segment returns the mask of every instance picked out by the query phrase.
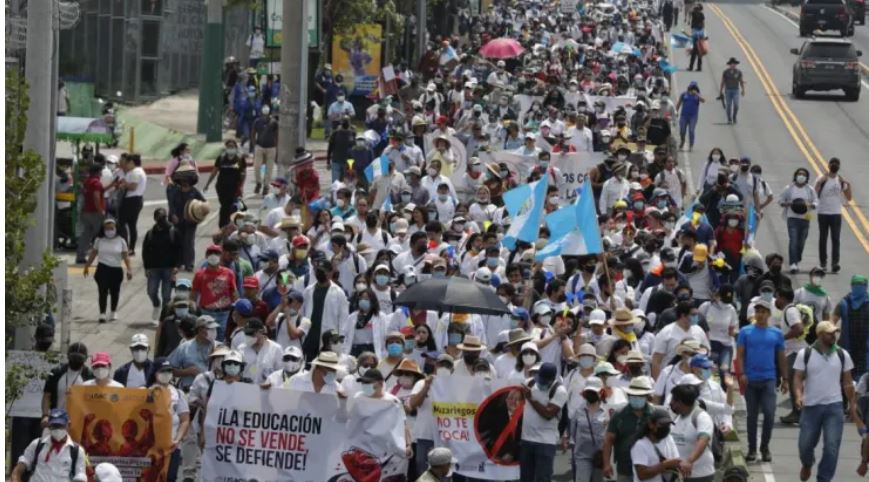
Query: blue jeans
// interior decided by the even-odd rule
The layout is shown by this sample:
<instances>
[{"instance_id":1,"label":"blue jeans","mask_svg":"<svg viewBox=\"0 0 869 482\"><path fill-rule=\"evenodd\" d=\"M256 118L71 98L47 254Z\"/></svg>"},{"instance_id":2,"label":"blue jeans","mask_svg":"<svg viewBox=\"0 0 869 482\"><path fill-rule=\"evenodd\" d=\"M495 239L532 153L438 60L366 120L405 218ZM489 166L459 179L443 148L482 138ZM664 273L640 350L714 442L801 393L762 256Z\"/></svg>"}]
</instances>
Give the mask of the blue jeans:
<instances>
[{"instance_id":1,"label":"blue jeans","mask_svg":"<svg viewBox=\"0 0 869 482\"><path fill-rule=\"evenodd\" d=\"M720 342L714 341L710 341L711 347L710 359L715 363L719 370L718 369L719 376L723 384L724 376L725 374L730 372L733 354L733 347L731 346L725 345Z\"/></svg>"},{"instance_id":2,"label":"blue jeans","mask_svg":"<svg viewBox=\"0 0 869 482\"><path fill-rule=\"evenodd\" d=\"M217 341L223 342L227 323L230 311L229 310L221 311L213 311L202 309L201 312L202 315L208 315L213 317L218 324L217 331Z\"/></svg>"},{"instance_id":3,"label":"blue jeans","mask_svg":"<svg viewBox=\"0 0 869 482\"><path fill-rule=\"evenodd\" d=\"M171 300L172 285L171 280L173 272L173 268L158 268L154 269L150 269L146 271L147 283L147 292L153 307L160 307L161 303L168 304Z\"/></svg>"},{"instance_id":4,"label":"blue jeans","mask_svg":"<svg viewBox=\"0 0 869 482\"><path fill-rule=\"evenodd\" d=\"M789 264L798 264L802 261L802 256L806 241L808 236L810 224L809 220L789 217L787 220L787 225L789 241L788 249L789 255Z\"/></svg>"},{"instance_id":5,"label":"blue jeans","mask_svg":"<svg viewBox=\"0 0 869 482\"><path fill-rule=\"evenodd\" d=\"M554 460L556 449L556 444L546 444L522 440L520 447L520 478L521 482L551 482L554 469Z\"/></svg>"},{"instance_id":6,"label":"blue jeans","mask_svg":"<svg viewBox=\"0 0 869 482\"><path fill-rule=\"evenodd\" d=\"M685 143L686 129L689 137L689 146L693 147L695 140L695 130L699 116L699 114L691 115L683 115L685 114L679 116L680 142L680 147Z\"/></svg>"},{"instance_id":7,"label":"blue jeans","mask_svg":"<svg viewBox=\"0 0 869 482\"><path fill-rule=\"evenodd\" d=\"M177 478L177 474L180 466L181 460L181 450L176 448L172 453L170 459L167 476L167 482L175 482Z\"/></svg>"},{"instance_id":8,"label":"blue jeans","mask_svg":"<svg viewBox=\"0 0 869 482\"><path fill-rule=\"evenodd\" d=\"M774 422L776 403L776 380L766 380L764 381L749 381L745 393L747 416L747 427L748 449L749 453L757 452L757 424L759 412L762 411L764 419L762 428L761 445L762 450L768 449Z\"/></svg>"},{"instance_id":9,"label":"blue jeans","mask_svg":"<svg viewBox=\"0 0 869 482\"><path fill-rule=\"evenodd\" d=\"M842 439L844 420L842 401L825 405L803 406L800 418L800 429L798 443L800 461L803 466L811 467L815 461L814 451L823 431L823 447L821 460L818 466L817 478L818 482L832 481L835 474L840 444Z\"/></svg>"},{"instance_id":10,"label":"blue jeans","mask_svg":"<svg viewBox=\"0 0 869 482\"><path fill-rule=\"evenodd\" d=\"M337 160L333 159L331 162L331 170L332 182L338 181L342 180L347 166L346 160Z\"/></svg>"},{"instance_id":11,"label":"blue jeans","mask_svg":"<svg viewBox=\"0 0 869 482\"><path fill-rule=\"evenodd\" d=\"M739 89L726 89L724 93L725 105L727 116L728 122L735 122L738 113L739 107L740 92Z\"/></svg>"}]
</instances>

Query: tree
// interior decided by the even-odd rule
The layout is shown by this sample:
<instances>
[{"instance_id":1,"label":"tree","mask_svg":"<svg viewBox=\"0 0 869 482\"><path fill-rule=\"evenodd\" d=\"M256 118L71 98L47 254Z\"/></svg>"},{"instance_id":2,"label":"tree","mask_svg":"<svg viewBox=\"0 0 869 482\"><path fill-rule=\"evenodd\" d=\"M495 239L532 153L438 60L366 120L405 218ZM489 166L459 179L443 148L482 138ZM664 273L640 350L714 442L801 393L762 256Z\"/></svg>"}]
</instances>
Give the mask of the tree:
<instances>
[{"instance_id":1,"label":"tree","mask_svg":"<svg viewBox=\"0 0 869 482\"><path fill-rule=\"evenodd\" d=\"M23 142L27 124L27 111L29 100L26 83L18 71L7 70L6 97L5 203L6 255L5 279L6 297L6 319L7 333L11 333L10 328L35 324L43 319L50 311L56 299L56 291L53 281L53 271L59 262L48 250L39 263L29 265L24 262L24 250L27 232L34 222L33 216L37 203L36 193L46 177L45 164L38 153L23 149ZM7 337L7 349L11 340Z\"/></svg>"}]
</instances>

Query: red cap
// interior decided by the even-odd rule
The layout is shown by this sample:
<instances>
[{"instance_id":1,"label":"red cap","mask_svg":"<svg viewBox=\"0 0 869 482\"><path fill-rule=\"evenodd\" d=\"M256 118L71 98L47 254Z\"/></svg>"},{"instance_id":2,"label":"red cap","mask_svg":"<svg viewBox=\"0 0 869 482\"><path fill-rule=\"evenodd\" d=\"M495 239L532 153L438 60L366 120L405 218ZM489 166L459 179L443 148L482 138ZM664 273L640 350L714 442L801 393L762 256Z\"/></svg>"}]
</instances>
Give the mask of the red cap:
<instances>
[{"instance_id":1,"label":"red cap","mask_svg":"<svg viewBox=\"0 0 869 482\"><path fill-rule=\"evenodd\" d=\"M259 287L259 283L258 279L254 276L248 276L243 279L243 288L247 288L258 289Z\"/></svg>"},{"instance_id":2,"label":"red cap","mask_svg":"<svg viewBox=\"0 0 869 482\"><path fill-rule=\"evenodd\" d=\"M447 118L446 116L442 115L441 115L437 117L436 122L438 124L446 124L448 119Z\"/></svg>"},{"instance_id":3,"label":"red cap","mask_svg":"<svg viewBox=\"0 0 869 482\"><path fill-rule=\"evenodd\" d=\"M292 240L292 248L298 248L304 246L310 246L310 240L304 235L296 235Z\"/></svg>"},{"instance_id":4,"label":"red cap","mask_svg":"<svg viewBox=\"0 0 869 482\"><path fill-rule=\"evenodd\" d=\"M216 244L211 244L206 250L206 254L215 253L222 254L223 250L221 246Z\"/></svg>"},{"instance_id":5,"label":"red cap","mask_svg":"<svg viewBox=\"0 0 869 482\"><path fill-rule=\"evenodd\" d=\"M111 358L109 354L105 352L97 352L92 355L91 360L91 365L94 366L103 365L107 366L111 365Z\"/></svg>"}]
</instances>

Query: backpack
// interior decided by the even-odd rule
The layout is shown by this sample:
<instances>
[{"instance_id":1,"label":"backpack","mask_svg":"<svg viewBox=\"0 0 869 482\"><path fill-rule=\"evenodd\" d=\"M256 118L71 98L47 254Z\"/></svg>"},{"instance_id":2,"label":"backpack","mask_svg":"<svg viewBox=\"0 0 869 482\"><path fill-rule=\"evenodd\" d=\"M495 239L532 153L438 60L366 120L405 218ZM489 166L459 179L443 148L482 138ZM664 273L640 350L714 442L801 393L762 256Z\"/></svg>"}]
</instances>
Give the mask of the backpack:
<instances>
[{"instance_id":1,"label":"backpack","mask_svg":"<svg viewBox=\"0 0 869 482\"><path fill-rule=\"evenodd\" d=\"M752 193L757 193L758 191L758 176L754 174L751 174L753 181L752 189ZM733 174L731 177L731 182L735 183L737 179L738 174Z\"/></svg>"},{"instance_id":2,"label":"backpack","mask_svg":"<svg viewBox=\"0 0 869 482\"><path fill-rule=\"evenodd\" d=\"M388 247L389 243L388 242L388 236L386 232L382 228L381 231L382 239L384 247ZM357 245L362 242L362 231L356 236L356 241ZM357 274L359 271L358 264L358 260L354 258L354 263L356 264L356 268Z\"/></svg>"},{"instance_id":3,"label":"backpack","mask_svg":"<svg viewBox=\"0 0 869 482\"><path fill-rule=\"evenodd\" d=\"M25 472L21 479L24 482L29 481L36 469L41 451L45 444L41 439L35 449L30 469ZM74 480L76 473L77 462L79 454L79 445L73 442L68 446L69 448L71 461L69 475L69 479L70 481Z\"/></svg>"},{"instance_id":4,"label":"backpack","mask_svg":"<svg viewBox=\"0 0 869 482\"><path fill-rule=\"evenodd\" d=\"M713 423L713 433L708 446L714 458L714 465L717 467L724 458L724 434L717 425ZM700 410L695 409L692 415L691 419L693 427L697 430L697 420L700 414ZM705 410L705 404L702 400L698 399L698 402L704 412Z\"/></svg>"}]
</instances>

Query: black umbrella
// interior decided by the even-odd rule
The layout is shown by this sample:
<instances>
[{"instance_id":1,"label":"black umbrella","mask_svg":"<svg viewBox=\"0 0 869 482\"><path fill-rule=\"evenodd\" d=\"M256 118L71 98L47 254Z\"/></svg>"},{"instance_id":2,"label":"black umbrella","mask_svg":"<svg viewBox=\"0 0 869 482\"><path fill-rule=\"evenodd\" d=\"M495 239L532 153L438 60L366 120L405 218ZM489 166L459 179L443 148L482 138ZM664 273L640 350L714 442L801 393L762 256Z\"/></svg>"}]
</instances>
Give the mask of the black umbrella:
<instances>
[{"instance_id":1,"label":"black umbrella","mask_svg":"<svg viewBox=\"0 0 869 482\"><path fill-rule=\"evenodd\" d=\"M395 299L395 304L413 309L419 309L457 313L465 313L495 315L505 314L510 312L506 304L502 302L495 292L465 278L455 277L431 279L414 284Z\"/></svg>"}]
</instances>

